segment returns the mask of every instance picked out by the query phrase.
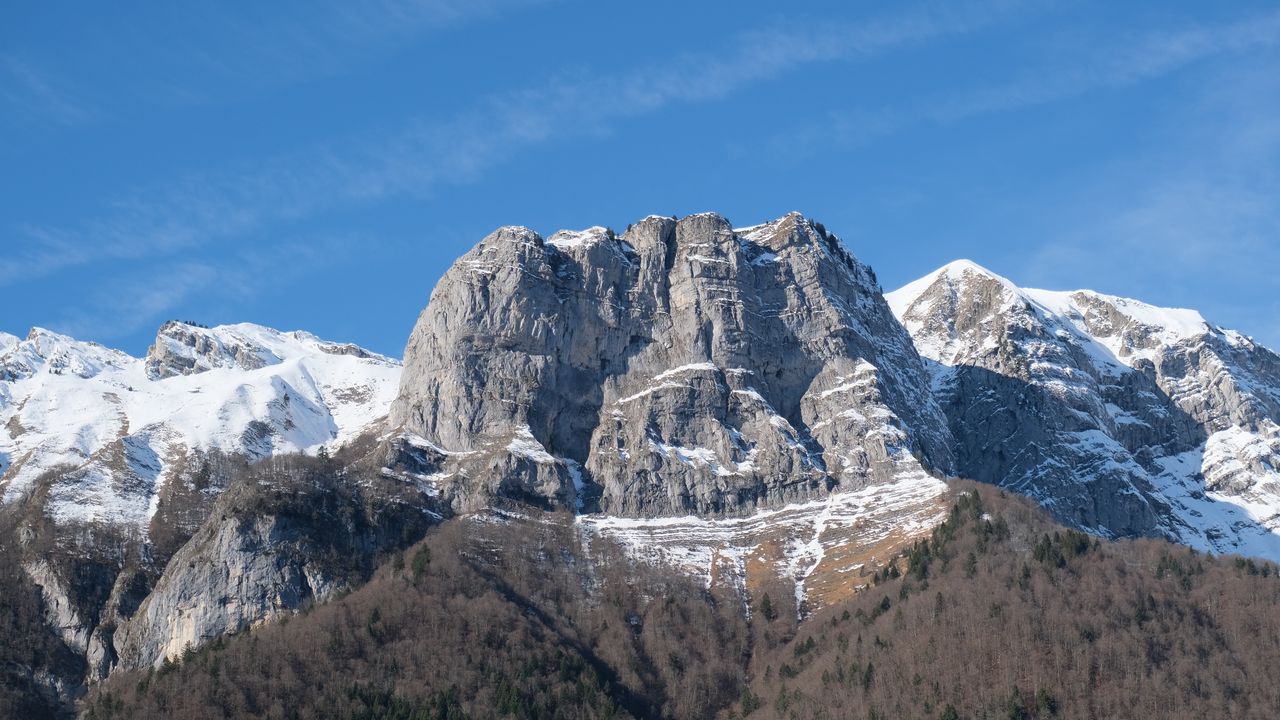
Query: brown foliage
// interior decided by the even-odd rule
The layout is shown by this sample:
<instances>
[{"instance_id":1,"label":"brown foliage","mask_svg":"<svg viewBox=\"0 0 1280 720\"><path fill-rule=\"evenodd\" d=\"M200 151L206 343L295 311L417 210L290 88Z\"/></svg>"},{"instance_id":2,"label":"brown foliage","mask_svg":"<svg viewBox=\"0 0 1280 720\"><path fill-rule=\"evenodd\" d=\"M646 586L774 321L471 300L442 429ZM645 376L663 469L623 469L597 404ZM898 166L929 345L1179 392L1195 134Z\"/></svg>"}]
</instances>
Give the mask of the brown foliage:
<instances>
[{"instance_id":1,"label":"brown foliage","mask_svg":"<svg viewBox=\"0 0 1280 720\"><path fill-rule=\"evenodd\" d=\"M567 518L547 515L528 521L452 520L383 566L370 583L354 593L283 622L214 643L156 671L118 675L92 694L85 706L86 717L404 717L707 717L738 699L746 648L745 622L739 601L713 596L691 580L634 564L596 538L588 556Z\"/></svg>"},{"instance_id":2,"label":"brown foliage","mask_svg":"<svg viewBox=\"0 0 1280 720\"><path fill-rule=\"evenodd\" d=\"M802 623L793 642L754 657L751 693L759 707L751 718L886 718L890 717L1025 718L1275 717L1280 698L1280 578L1275 567L1237 558L1212 558L1156 540L1106 542L1054 526L1038 508L985 486L969 486L944 526L905 552L906 573L884 572L878 585L851 601L824 610Z\"/></svg>"},{"instance_id":3,"label":"brown foliage","mask_svg":"<svg viewBox=\"0 0 1280 720\"><path fill-rule=\"evenodd\" d=\"M159 671L119 675L94 692L83 707L89 717L497 717L1006 718L1273 717L1280 695L1280 576L1274 566L1235 558L1215 558L1153 540L1106 542L1055 526L1039 508L992 488L968 485L944 525L876 572L877 584L852 599L798 620L790 588L784 581L753 589L751 620L743 619L741 598L632 562L598 539L586 549L564 516L538 515L526 521L451 520L384 565L365 588L303 615L219 642Z\"/></svg>"}]
</instances>

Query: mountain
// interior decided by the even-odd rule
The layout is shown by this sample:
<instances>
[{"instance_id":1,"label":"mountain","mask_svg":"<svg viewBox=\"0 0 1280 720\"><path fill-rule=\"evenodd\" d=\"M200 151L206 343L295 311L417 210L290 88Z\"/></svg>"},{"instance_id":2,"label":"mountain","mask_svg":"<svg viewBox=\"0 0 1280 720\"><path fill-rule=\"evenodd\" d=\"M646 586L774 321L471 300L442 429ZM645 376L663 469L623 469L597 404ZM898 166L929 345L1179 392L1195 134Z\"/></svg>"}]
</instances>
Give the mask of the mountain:
<instances>
[{"instance_id":1,"label":"mountain","mask_svg":"<svg viewBox=\"0 0 1280 720\"><path fill-rule=\"evenodd\" d=\"M922 556L954 517L955 487L968 477L1032 497L1065 526L1107 538L1159 537L1208 551L1280 559L1280 358L1239 333L1212 326L1193 311L1162 309L1098 293L1027 290L966 261L955 262L891 294L823 225L796 213L747 228L706 212L677 219L649 215L618 234L601 226L543 236L523 227L500 227L444 273L408 339L403 363L352 346L246 324L214 327L167 322L143 359L36 328L24 339L0 334L0 574L14 591L0 601L0 688L0 709L46 707L64 715L88 687L139 668L165 672L200 647L333 601L369 583L425 536L479 535L483 527L538 569L559 545L562 576L543 590L483 542L441 577L441 609L479 592L542 653L559 646L572 668L539 703L563 692L612 693L622 709L696 706L664 695L683 674L641 668L664 660L679 668L705 659L617 632L645 613L659 613L678 635L710 602L724 642L739 642L738 623L783 612L801 623L851 602ZM624 564L640 584L609 580L612 608L634 608L620 618L588 609L610 568ZM650 572L690 604L660 608L643 595ZM446 624L466 613L411 609L415 621ZM394 691L347 687L349 705L371 691L385 701ZM382 632L373 616L362 621L371 638ZM771 649L790 642L767 630ZM682 685L686 700L707 694Z\"/></svg>"},{"instance_id":2,"label":"mountain","mask_svg":"<svg viewBox=\"0 0 1280 720\"><path fill-rule=\"evenodd\" d=\"M601 227L543 237L523 227L500 228L454 264L437 285L407 344L402 390L391 410L390 427L402 436L406 464L432 480L458 511L482 508L497 494L531 498L551 504L628 517L743 514L951 467L946 422L928 392L923 365L882 297L874 275L819 225L795 213L758 227L736 230L720 215L700 214L677 220L650 215L619 236Z\"/></svg>"},{"instance_id":3,"label":"mountain","mask_svg":"<svg viewBox=\"0 0 1280 720\"><path fill-rule=\"evenodd\" d=\"M1196 311L1162 308L1090 291L1060 292L1025 289L971 262L958 261L885 296L931 366L932 388L950 423L959 475L1002 485L1034 497L1065 523L1105 536L1161 535L1203 550L1280 558L1280 370L1280 357L1240 333L1210 325Z\"/></svg>"},{"instance_id":4,"label":"mountain","mask_svg":"<svg viewBox=\"0 0 1280 720\"><path fill-rule=\"evenodd\" d=\"M600 227L542 237L525 227L501 227L456 262L440 280L407 343L401 392L392 407L388 430L396 437L386 466L406 481L422 483L456 512L476 511L503 497L583 513L583 526L705 575L753 584L782 571L797 582L797 602L850 593L856 584L821 580L847 577L893 545L910 539L941 517L942 478L952 469L951 438L910 339L890 312L874 274L821 225L795 213L758 226L736 229L720 215L709 213L674 219L649 215L619 235Z\"/></svg>"},{"instance_id":5,"label":"mountain","mask_svg":"<svg viewBox=\"0 0 1280 720\"><path fill-rule=\"evenodd\" d=\"M88 661L87 677L102 678L120 662L114 632L150 648L195 643L297 605L334 588L327 576L304 578L305 560L268 559L268 567L253 571L262 550L291 542L263 505L247 525L233 504L253 475L249 464L267 458L339 447L378 430L399 384L400 363L350 345L328 342L302 332L286 333L250 324L208 328L173 321L164 325L144 359L37 328L24 339L0 337L0 482L6 515L2 543L41 592L49 625L70 650ZM129 617L149 600L163 596L166 587L187 598L167 607L175 615L143 632L123 633ZM204 541L223 544L215 565L227 569L222 573L172 579L174 555L200 555ZM151 649L135 653L151 662ZM189 614L206 607L199 622ZM230 550L245 547L238 561Z\"/></svg>"},{"instance_id":6,"label":"mountain","mask_svg":"<svg viewBox=\"0 0 1280 720\"><path fill-rule=\"evenodd\" d=\"M165 323L144 359L37 328L20 342L11 336L0 344L0 481L6 504L46 489L45 512L59 522L99 522L146 527L166 486L192 466L199 455L215 451L256 459L279 453L315 451L322 446L342 443L373 427L386 413L399 382L400 363L350 345L331 343L302 332L285 333L250 324L205 328L178 322ZM47 488L37 487L55 468L59 471Z\"/></svg>"}]
</instances>

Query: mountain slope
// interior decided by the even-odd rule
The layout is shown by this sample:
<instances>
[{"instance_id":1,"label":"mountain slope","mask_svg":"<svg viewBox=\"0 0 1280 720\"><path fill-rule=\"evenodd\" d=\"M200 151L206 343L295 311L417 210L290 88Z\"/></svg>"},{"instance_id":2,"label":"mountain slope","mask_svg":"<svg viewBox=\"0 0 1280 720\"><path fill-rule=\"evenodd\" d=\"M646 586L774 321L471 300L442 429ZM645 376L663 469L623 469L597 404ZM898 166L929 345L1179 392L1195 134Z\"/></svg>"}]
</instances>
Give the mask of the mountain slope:
<instances>
[{"instance_id":1,"label":"mountain slope","mask_svg":"<svg viewBox=\"0 0 1280 720\"><path fill-rule=\"evenodd\" d=\"M1067 719L1180 717L1197 718L1269 718L1280 702L1280 672L1272 660L1280 649L1280 567L1236 557L1212 557L1157 539L1105 541L1054 523L1026 499L961 482L948 521L881 572L879 585L847 602L824 609L799 625L791 642L753 655L752 718L869 717Z\"/></svg>"},{"instance_id":2,"label":"mountain slope","mask_svg":"<svg viewBox=\"0 0 1280 720\"><path fill-rule=\"evenodd\" d=\"M923 355L933 361L933 388L950 420L960 474L1009 487L1037 498L1064 521L1103 535L1161 534L1202 549L1280 558L1280 463L1280 357L1239 333L1211 326L1195 311L1160 308L1090 291L1060 292L1024 289L972 263L959 260L886 296Z\"/></svg>"},{"instance_id":3,"label":"mountain slope","mask_svg":"<svg viewBox=\"0 0 1280 720\"><path fill-rule=\"evenodd\" d=\"M399 363L352 346L327 342L303 332L285 333L250 324L208 328L173 321L163 326L145 359L35 328L25 339L0 337L0 481L7 532L4 549L40 590L48 623L64 644L87 662L90 681L106 676L119 660L113 635L163 579L167 564L210 520L222 492L247 473L248 463L268 457L341 446L378 429L399 383ZM276 599L288 568L256 573L239 557L218 558L229 573L187 579L185 590L192 607L217 596L235 600L232 606L177 627L164 623L133 634L148 638L147 648L180 639L209 637L213 628L233 628L297 604ZM321 576L295 599L321 595L334 587L334 578ZM81 678L57 678L59 694L74 693ZM230 543L252 533L232 523L223 539ZM268 536L258 549L269 548L281 538ZM178 603L170 608L188 614L195 609ZM253 518L271 527L269 516Z\"/></svg>"},{"instance_id":4,"label":"mountain slope","mask_svg":"<svg viewBox=\"0 0 1280 720\"><path fill-rule=\"evenodd\" d=\"M285 333L249 324L204 328L172 321L162 327L145 360L36 328L24 340L5 343L0 351L0 483L7 504L31 494L38 478L57 467L60 476L49 490L45 511L60 522L100 522L147 527L162 491L198 454L213 451L259 458L282 452L314 451L321 445L343 443L371 427L386 413L399 382L399 363L351 346L326 342L305 333Z\"/></svg>"},{"instance_id":5,"label":"mountain slope","mask_svg":"<svg viewBox=\"0 0 1280 720\"><path fill-rule=\"evenodd\" d=\"M1280 580L1273 565L1205 556L1160 540L1104 541L1056 525L1030 501L964 483L948 493L946 519L927 539L883 560L874 588L799 620L784 601L785 587L754 590L744 597L720 585L711 588L628 558L606 542L581 543L562 516L534 512L522 518L487 513L448 521L380 570L365 588L298 617L216 643L156 671L123 673L95 689L83 708L93 720L174 714L190 717L255 717L292 711L301 716L479 717L864 718L896 717L1137 718L1164 716L1269 718L1280 699L1280 670L1272 660L1280 649Z\"/></svg>"},{"instance_id":6,"label":"mountain slope","mask_svg":"<svg viewBox=\"0 0 1280 720\"><path fill-rule=\"evenodd\" d=\"M329 600L364 584L376 563L438 524L523 522L538 517L573 530L585 553L619 544L633 561L679 573L738 613L748 598L771 596L770 613L805 618L860 598L904 547L931 535L946 516L947 487L966 475L1028 493L1068 525L1107 537L1159 535L1205 549L1277 557L1279 360L1237 333L1214 328L1192 311L1161 309L1096 293L1025 290L970 263L957 262L885 298L873 273L820 224L794 213L762 225L736 229L719 214L644 218L619 236L603 227L542 237L524 227L499 228L453 265L437 285L407 344L405 366L355 347L244 324L209 329L186 323L166 323L144 359L38 330L25 339L0 334L1 549L30 582L11 616L25 629L38 608L53 634L18 646L64 648L69 662L17 668L15 684L66 702L90 683L133 668L163 667L186 650ZM652 683L616 696L622 708L635 708Z\"/></svg>"}]
</instances>

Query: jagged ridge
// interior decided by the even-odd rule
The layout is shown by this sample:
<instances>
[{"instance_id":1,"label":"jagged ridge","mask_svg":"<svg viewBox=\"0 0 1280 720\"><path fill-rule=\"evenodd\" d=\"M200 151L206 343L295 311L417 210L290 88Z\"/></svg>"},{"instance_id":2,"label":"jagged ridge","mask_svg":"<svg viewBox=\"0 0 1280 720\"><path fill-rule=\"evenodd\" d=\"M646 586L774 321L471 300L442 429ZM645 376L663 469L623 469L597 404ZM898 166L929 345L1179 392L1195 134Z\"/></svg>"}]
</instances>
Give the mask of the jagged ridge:
<instances>
[{"instance_id":1,"label":"jagged ridge","mask_svg":"<svg viewBox=\"0 0 1280 720\"><path fill-rule=\"evenodd\" d=\"M1280 558L1280 537L1273 532L1280 524L1280 357L1239 333L1212 326L1193 310L1167 309L1091 291L1059 292L1025 289L973 263L959 260L886 296L924 356L933 362L933 388L950 420L960 474L1030 493L1064 521L1107 536L1160 534L1205 550Z\"/></svg>"}]
</instances>

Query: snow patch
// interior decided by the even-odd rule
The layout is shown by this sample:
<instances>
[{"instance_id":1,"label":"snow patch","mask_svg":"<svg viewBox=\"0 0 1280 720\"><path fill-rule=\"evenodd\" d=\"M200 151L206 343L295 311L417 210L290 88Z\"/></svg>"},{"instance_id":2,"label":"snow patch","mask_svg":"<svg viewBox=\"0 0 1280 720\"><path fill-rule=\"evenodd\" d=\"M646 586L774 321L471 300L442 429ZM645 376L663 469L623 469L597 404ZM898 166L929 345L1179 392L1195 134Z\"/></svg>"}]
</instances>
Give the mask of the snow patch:
<instances>
[{"instance_id":1,"label":"snow patch","mask_svg":"<svg viewBox=\"0 0 1280 720\"><path fill-rule=\"evenodd\" d=\"M570 250L595 244L609 238L609 229L599 226L594 226L584 230L578 231L561 230L552 235L546 242L560 250Z\"/></svg>"},{"instance_id":2,"label":"snow patch","mask_svg":"<svg viewBox=\"0 0 1280 720\"><path fill-rule=\"evenodd\" d=\"M506 447L509 452L517 456L526 458L540 464L553 464L557 461L532 434L530 428L526 425L518 428L513 435L512 439Z\"/></svg>"},{"instance_id":3,"label":"snow patch","mask_svg":"<svg viewBox=\"0 0 1280 720\"><path fill-rule=\"evenodd\" d=\"M729 571L740 583L746 572L746 559L756 554L765 542L782 543L783 557L776 569L796 580L796 602L803 603L810 594L806 584L823 563L830 551L849 542L849 533L856 532L857 542L872 546L898 532L907 538L927 531L947 517L940 501L947 489L946 483L923 472L918 465L907 463L895 481L757 513L747 517L714 519L694 516L654 518L628 518L599 515L581 515L576 519L585 536L602 535L620 543L629 554L643 561L670 566L702 579L710 587L720 572Z\"/></svg>"}]
</instances>

